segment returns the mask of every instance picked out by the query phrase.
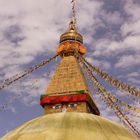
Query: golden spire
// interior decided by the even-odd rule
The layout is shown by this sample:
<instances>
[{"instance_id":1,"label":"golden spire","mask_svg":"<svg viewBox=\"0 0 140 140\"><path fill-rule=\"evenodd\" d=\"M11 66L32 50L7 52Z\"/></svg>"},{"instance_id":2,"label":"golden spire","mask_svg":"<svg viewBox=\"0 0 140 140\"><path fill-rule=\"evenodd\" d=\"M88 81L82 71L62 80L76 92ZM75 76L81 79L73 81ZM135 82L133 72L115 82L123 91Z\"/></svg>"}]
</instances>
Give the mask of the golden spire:
<instances>
[{"instance_id":1,"label":"golden spire","mask_svg":"<svg viewBox=\"0 0 140 140\"><path fill-rule=\"evenodd\" d=\"M67 56L74 55L75 52L77 52L81 54L82 55L84 55L86 53L86 49L84 45L83 44L83 36L77 31L76 26L76 12L75 8L76 4L76 0L72 0L71 2L72 6L72 18L69 24L69 27L67 31L60 36L60 44L58 48L57 47L57 52L60 56L64 57L62 56Z\"/></svg>"},{"instance_id":2,"label":"golden spire","mask_svg":"<svg viewBox=\"0 0 140 140\"><path fill-rule=\"evenodd\" d=\"M75 2L76 1L72 0L73 6L72 8L73 12L73 17L69 24L69 27L67 31L60 36L60 43L58 49L57 47L57 52L62 58L62 59L56 70L54 75L51 80L46 90L44 95L41 96L40 104L41 104L44 109L44 114L48 114L61 112L65 111L70 112L83 112L92 113L97 115L101 114L100 113L89 90L87 83L81 68L77 59L75 56L75 53L79 53L83 56L86 52L86 49L83 43L83 36L77 31L76 27L75 6Z\"/></svg>"},{"instance_id":3,"label":"golden spire","mask_svg":"<svg viewBox=\"0 0 140 140\"><path fill-rule=\"evenodd\" d=\"M58 48L57 49L57 53L62 56L73 55L75 51L78 52L83 55L86 53L86 49L84 45L83 44L83 36L79 33L78 33L76 28L75 23L74 21L70 21L69 27L67 31L60 36L60 44Z\"/></svg>"},{"instance_id":4,"label":"golden spire","mask_svg":"<svg viewBox=\"0 0 140 140\"><path fill-rule=\"evenodd\" d=\"M73 21L71 21L69 25L69 27L68 31L67 31L60 36L60 43L67 41L73 41L78 42L82 44L83 44L83 38L81 34L77 32L77 30Z\"/></svg>"}]
</instances>

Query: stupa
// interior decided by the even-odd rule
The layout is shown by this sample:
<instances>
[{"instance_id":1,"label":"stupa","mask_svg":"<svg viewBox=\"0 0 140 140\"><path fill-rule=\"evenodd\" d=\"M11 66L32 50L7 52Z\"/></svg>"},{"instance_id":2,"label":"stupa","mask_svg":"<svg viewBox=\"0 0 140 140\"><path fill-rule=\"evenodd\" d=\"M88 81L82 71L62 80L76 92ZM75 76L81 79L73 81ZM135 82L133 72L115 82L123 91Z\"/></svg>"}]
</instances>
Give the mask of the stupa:
<instances>
[{"instance_id":1,"label":"stupa","mask_svg":"<svg viewBox=\"0 0 140 140\"><path fill-rule=\"evenodd\" d=\"M61 56L62 60L56 70L44 95L41 96L40 101L41 106L44 108L44 116L39 117L23 124L7 134L3 137L0 140L72 140L131 140L137 140L137 138L127 130L127 129L120 125L104 118L100 116L99 110L89 90L88 85L85 78L74 52L78 52L83 56L86 52L86 48L83 43L83 39L82 35L78 33L75 26L73 22L70 22L69 29L65 33L61 35L60 40L60 44L57 49L57 53Z\"/></svg>"},{"instance_id":2,"label":"stupa","mask_svg":"<svg viewBox=\"0 0 140 140\"><path fill-rule=\"evenodd\" d=\"M44 94L40 98L40 104L44 110L44 115L35 119L31 120L16 128L1 138L0 140L139 140L135 136L122 126L116 123L104 118L100 116L100 112L89 89L85 76L78 61L77 53L81 55L85 55L87 50L83 42L83 36L77 31L76 26L74 21L72 20L69 25L68 30L60 36L60 43L57 49L57 54L61 57L61 61L56 70Z\"/></svg>"}]
</instances>

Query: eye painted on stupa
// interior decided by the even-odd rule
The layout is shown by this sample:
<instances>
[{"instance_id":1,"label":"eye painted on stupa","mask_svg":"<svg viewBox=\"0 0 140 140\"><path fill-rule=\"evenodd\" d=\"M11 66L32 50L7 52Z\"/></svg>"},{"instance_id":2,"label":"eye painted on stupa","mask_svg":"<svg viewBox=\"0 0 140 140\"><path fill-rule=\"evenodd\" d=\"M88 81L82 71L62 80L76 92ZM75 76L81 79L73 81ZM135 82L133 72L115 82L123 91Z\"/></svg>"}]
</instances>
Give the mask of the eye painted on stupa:
<instances>
[{"instance_id":1,"label":"eye painted on stupa","mask_svg":"<svg viewBox=\"0 0 140 140\"><path fill-rule=\"evenodd\" d=\"M78 105L75 103L71 103L67 105L69 106L67 107L74 108Z\"/></svg>"},{"instance_id":2,"label":"eye painted on stupa","mask_svg":"<svg viewBox=\"0 0 140 140\"><path fill-rule=\"evenodd\" d=\"M60 104L59 105L55 105L51 107L54 109L59 109L63 106Z\"/></svg>"}]
</instances>

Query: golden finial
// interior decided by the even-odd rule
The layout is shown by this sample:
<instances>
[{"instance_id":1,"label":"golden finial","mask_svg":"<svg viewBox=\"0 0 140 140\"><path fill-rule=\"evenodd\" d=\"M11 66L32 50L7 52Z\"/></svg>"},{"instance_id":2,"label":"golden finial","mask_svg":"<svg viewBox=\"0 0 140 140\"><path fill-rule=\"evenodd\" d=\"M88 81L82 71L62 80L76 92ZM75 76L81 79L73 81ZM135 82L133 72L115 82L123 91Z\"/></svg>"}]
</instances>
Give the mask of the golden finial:
<instances>
[{"instance_id":1,"label":"golden finial","mask_svg":"<svg viewBox=\"0 0 140 140\"><path fill-rule=\"evenodd\" d=\"M73 21L71 21L69 25L69 27L68 31L67 31L63 34L60 36L60 43L67 41L72 41L79 42L83 44L83 38L81 34L77 32L76 26L75 25Z\"/></svg>"},{"instance_id":2,"label":"golden finial","mask_svg":"<svg viewBox=\"0 0 140 140\"><path fill-rule=\"evenodd\" d=\"M75 8L76 0L73 0L71 1L72 5L72 18L69 24L69 27L67 31L60 36L60 44L58 48L57 49L57 53L62 56L74 55L75 52L79 52L82 56L83 55L86 53L86 49L84 45L83 44L83 36L79 33L78 32L76 28L76 19Z\"/></svg>"}]
</instances>

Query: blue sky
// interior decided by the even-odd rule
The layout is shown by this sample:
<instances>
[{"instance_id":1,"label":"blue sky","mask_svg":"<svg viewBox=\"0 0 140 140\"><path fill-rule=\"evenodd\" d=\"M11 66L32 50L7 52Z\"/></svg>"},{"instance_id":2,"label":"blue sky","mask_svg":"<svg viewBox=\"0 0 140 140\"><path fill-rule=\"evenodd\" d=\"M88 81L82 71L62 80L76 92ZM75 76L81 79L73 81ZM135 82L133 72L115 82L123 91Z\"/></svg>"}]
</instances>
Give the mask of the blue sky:
<instances>
[{"instance_id":1,"label":"blue sky","mask_svg":"<svg viewBox=\"0 0 140 140\"><path fill-rule=\"evenodd\" d=\"M140 4L139 0L78 0L77 5L77 21L78 29L84 37L84 43L88 50L86 56L87 60L121 80L129 84L139 88L140 84L140 13ZM35 0L0 0L0 79L1 83L5 79L41 61L54 55L58 46L60 35L67 29L71 14L71 7L70 0ZM39 98L42 93L44 93L50 79L60 59L57 59L45 67L32 74L28 77L23 79L16 83L0 91L0 136L5 134L22 123L34 118L43 114L43 110L39 105ZM104 104L99 104L100 100L94 95L98 106L101 110L103 116L118 122L118 119L111 113L112 111L104 106ZM115 91L122 99L128 94ZM4 110L2 107L3 104L7 105ZM136 116L135 120L140 122ZM135 104L138 108L140 105Z\"/></svg>"}]
</instances>

